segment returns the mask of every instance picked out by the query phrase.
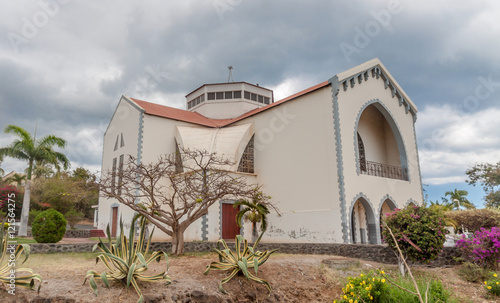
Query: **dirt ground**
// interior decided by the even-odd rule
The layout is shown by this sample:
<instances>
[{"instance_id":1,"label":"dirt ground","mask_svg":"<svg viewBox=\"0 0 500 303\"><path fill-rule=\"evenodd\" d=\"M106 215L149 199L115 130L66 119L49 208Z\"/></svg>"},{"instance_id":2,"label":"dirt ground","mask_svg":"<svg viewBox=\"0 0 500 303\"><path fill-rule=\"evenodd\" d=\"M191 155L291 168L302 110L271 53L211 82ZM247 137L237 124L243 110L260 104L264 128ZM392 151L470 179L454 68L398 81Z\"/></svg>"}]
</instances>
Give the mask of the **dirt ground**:
<instances>
[{"instance_id":1,"label":"dirt ground","mask_svg":"<svg viewBox=\"0 0 500 303\"><path fill-rule=\"evenodd\" d=\"M396 273L396 266L359 260L356 266L341 270L332 269L321 262L334 256L320 255L297 255L275 254L263 265L259 269L259 277L267 280L274 289L270 295L264 286L247 280L243 277L236 277L224 286L228 294L222 294L218 288L219 281L225 277L227 273L220 271L211 271L207 276L203 275L206 266L218 258L212 253L208 253L179 257L171 257L169 261L170 265L168 273L173 281L170 285L160 282L140 283L141 288L146 298L145 302L306 302L331 302L338 299L347 277L374 269L383 269L388 273ZM4 289L0 289L0 302L136 302L139 298L132 287L128 292L120 283L113 283L110 289L105 288L102 282L98 281L99 296L95 297L88 284L82 285L86 273L90 268L101 272L105 267L100 263L95 266L95 255L89 254L32 254L23 267L31 268L43 277L43 283L39 295L34 291L17 287L15 296L9 295ZM437 268L417 267L414 271L416 275L433 276L443 281L446 288L452 292L459 302L497 302L484 298L485 292L482 285L470 283L460 279L456 272L456 268ZM160 264L153 262L146 274L158 273L165 270L165 263L163 259Z\"/></svg>"}]
</instances>

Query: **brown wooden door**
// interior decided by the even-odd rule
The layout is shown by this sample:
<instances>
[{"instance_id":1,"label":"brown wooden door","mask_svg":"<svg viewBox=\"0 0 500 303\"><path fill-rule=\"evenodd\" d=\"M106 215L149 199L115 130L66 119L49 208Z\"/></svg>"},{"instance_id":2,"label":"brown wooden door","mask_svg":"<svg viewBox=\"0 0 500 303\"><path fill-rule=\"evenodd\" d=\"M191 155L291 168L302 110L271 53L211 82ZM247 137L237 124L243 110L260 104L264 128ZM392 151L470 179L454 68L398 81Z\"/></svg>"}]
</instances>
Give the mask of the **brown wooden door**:
<instances>
[{"instance_id":1,"label":"brown wooden door","mask_svg":"<svg viewBox=\"0 0 500 303\"><path fill-rule=\"evenodd\" d=\"M118 207L112 207L112 222L111 233L111 237L116 237L117 225L118 211Z\"/></svg>"},{"instance_id":2,"label":"brown wooden door","mask_svg":"<svg viewBox=\"0 0 500 303\"><path fill-rule=\"evenodd\" d=\"M234 208L232 204L222 203L222 239L235 239L236 235L240 234L240 229L236 222L236 215L240 209Z\"/></svg>"}]
</instances>

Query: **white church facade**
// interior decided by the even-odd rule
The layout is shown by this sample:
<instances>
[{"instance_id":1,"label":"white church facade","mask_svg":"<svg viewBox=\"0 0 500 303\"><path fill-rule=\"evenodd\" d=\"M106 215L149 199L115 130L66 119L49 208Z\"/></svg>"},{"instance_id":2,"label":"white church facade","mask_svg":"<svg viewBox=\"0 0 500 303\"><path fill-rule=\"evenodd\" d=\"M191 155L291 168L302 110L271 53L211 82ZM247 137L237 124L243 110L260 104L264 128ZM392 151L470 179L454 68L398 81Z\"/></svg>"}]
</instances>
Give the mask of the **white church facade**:
<instances>
[{"instance_id":1,"label":"white church facade","mask_svg":"<svg viewBox=\"0 0 500 303\"><path fill-rule=\"evenodd\" d=\"M394 208L401 208L409 203L420 204L423 198L415 129L417 108L389 72L378 59L373 59L303 91L276 102L271 90L244 82L234 82L203 85L186 96L186 111L122 96L104 136L102 171L111 170L123 165L124 157L132 155L144 163L156 161L159 155L175 153L177 147L209 150L229 158L235 163L231 169L234 174L244 176L248 182L262 184L264 192L272 197L283 216L269 215L269 226L263 242L300 242L381 244L380 220L383 215ZM225 223L229 217L234 217L233 201L225 200L211 207L208 214L191 225L185 233L185 241L215 241L221 238L232 239L237 232L250 237L252 228L248 222L241 231L235 224ZM117 220L122 217L125 222L131 219L134 211L114 200L100 197L97 228L105 230L108 223L116 233ZM169 240L168 236L158 231L154 235L155 240Z\"/></svg>"}]
</instances>

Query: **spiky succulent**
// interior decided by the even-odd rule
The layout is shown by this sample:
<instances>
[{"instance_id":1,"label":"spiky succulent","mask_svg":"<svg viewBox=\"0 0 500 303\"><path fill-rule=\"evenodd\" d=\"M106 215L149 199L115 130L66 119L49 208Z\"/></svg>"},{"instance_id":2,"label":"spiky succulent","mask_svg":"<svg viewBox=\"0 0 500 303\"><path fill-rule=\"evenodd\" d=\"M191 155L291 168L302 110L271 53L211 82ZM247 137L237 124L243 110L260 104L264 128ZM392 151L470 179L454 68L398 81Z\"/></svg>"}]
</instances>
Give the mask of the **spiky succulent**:
<instances>
[{"instance_id":1,"label":"spiky succulent","mask_svg":"<svg viewBox=\"0 0 500 303\"><path fill-rule=\"evenodd\" d=\"M24 260L20 263L22 264L29 258L30 252L30 246L26 244L17 245L16 243L11 244L8 240L9 236L4 227L7 225L5 218L1 224L0 233L0 282L7 284L11 284L12 280L14 280L14 284L20 286L25 287L33 290L35 286L35 280L39 281L38 292L42 283L42 278L39 274L35 274L33 270L28 268L14 268L23 253L25 255ZM29 275L22 276L18 275L18 272L29 272ZM12 270L16 270L13 277ZM6 261L4 265L4 261Z\"/></svg>"},{"instance_id":2,"label":"spiky succulent","mask_svg":"<svg viewBox=\"0 0 500 303\"><path fill-rule=\"evenodd\" d=\"M106 246L100 238L99 243L94 246L93 251L99 248L102 252L96 259L96 264L100 259L108 270L101 273L91 270L87 272L84 283L89 279L89 284L94 293L98 294L95 278L101 279L107 288L109 288L109 280L113 279L121 282L127 286L127 291L131 284L139 296L138 303L143 302L144 298L138 284L139 281L156 281L163 280L170 284L171 280L167 274L168 268L168 258L166 253L162 251L153 252L150 257L146 260L154 230L154 227L144 248L145 236L146 219L142 217L140 220L140 233L136 243L134 243L135 227L136 219L132 220L129 236L129 240L124 234L123 227L123 223L120 219L120 235L115 244L112 243L111 235L109 225L107 226L108 244ZM152 276L147 276L143 274L148 268L148 265L154 261L160 262L162 256L164 256L167 264L166 271Z\"/></svg>"},{"instance_id":3,"label":"spiky succulent","mask_svg":"<svg viewBox=\"0 0 500 303\"><path fill-rule=\"evenodd\" d=\"M226 293L222 286L224 284L228 282L241 271L246 278L265 285L270 293L272 290L270 284L265 280L257 277L258 269L277 250L267 251L261 252L256 250L257 246L260 241L263 234L261 234L253 246L254 247L248 247L248 241L240 235L236 235L236 248L234 253L229 248L226 242L222 239L217 242L217 247L215 250L219 258L219 262L213 262L209 265L204 273L205 275L209 273L210 269L219 270L227 270L231 272L227 277L220 281L219 286L221 292ZM250 271L251 267L255 272L254 276Z\"/></svg>"}]
</instances>

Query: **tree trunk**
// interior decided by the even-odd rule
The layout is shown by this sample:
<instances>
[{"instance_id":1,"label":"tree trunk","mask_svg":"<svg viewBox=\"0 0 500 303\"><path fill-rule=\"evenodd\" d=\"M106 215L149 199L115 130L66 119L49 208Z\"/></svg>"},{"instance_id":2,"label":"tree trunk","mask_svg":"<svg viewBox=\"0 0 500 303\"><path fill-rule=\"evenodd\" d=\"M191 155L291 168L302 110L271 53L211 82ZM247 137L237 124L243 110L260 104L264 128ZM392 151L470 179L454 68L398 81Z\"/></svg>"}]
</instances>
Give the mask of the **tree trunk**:
<instances>
[{"instance_id":1,"label":"tree trunk","mask_svg":"<svg viewBox=\"0 0 500 303\"><path fill-rule=\"evenodd\" d=\"M18 234L18 236L22 236L26 237L27 235L28 220L29 216L30 204L30 196L31 184L31 180L28 179L26 182L25 191L23 200L21 216L20 221L20 226Z\"/></svg>"},{"instance_id":2,"label":"tree trunk","mask_svg":"<svg viewBox=\"0 0 500 303\"><path fill-rule=\"evenodd\" d=\"M252 222L252 243L255 243L257 240L258 236L257 227L255 222Z\"/></svg>"},{"instance_id":3,"label":"tree trunk","mask_svg":"<svg viewBox=\"0 0 500 303\"><path fill-rule=\"evenodd\" d=\"M172 241L172 253L175 255L182 255L184 251L184 238L183 231L179 230L173 230Z\"/></svg>"},{"instance_id":4,"label":"tree trunk","mask_svg":"<svg viewBox=\"0 0 500 303\"><path fill-rule=\"evenodd\" d=\"M407 269L404 263L402 258L399 255L398 258L398 266L401 276L404 277L406 276Z\"/></svg>"}]
</instances>

